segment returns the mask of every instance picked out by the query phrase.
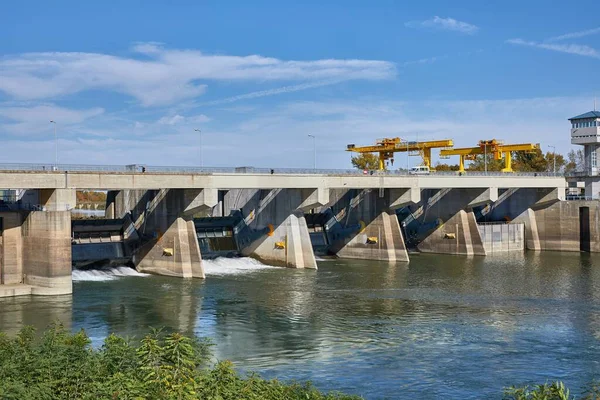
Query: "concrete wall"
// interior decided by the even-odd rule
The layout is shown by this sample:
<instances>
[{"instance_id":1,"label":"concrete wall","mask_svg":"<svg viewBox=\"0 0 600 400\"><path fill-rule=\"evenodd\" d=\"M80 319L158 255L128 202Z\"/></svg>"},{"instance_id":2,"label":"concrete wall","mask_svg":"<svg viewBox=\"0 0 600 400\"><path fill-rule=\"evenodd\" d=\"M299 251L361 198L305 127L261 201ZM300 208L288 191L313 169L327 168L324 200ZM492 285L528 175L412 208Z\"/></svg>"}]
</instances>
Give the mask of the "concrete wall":
<instances>
[{"instance_id":1,"label":"concrete wall","mask_svg":"<svg viewBox=\"0 0 600 400\"><path fill-rule=\"evenodd\" d=\"M52 295L72 293L71 264L71 216L69 211L29 212L22 225L23 257L23 282L32 286L32 294Z\"/></svg>"},{"instance_id":2,"label":"concrete wall","mask_svg":"<svg viewBox=\"0 0 600 400\"><path fill-rule=\"evenodd\" d=\"M535 227L534 234L531 239L528 238L527 248L538 250L573 251L577 252L580 251L580 234L579 211L580 207L589 207L590 231L590 252L600 252L600 202L596 201L562 201L540 208L533 210L533 215Z\"/></svg>"},{"instance_id":3,"label":"concrete wall","mask_svg":"<svg viewBox=\"0 0 600 400\"><path fill-rule=\"evenodd\" d=\"M317 265L303 211L321 205L320 201L324 201L324 197L328 196L310 189L243 190L243 189L229 191L222 196L223 205L226 215L232 210L241 210L249 228L257 231L264 230L265 235L258 238L241 249L242 254L256 258L266 263L296 268L305 268L316 269ZM215 208L215 212L221 214L219 210Z\"/></svg>"},{"instance_id":4,"label":"concrete wall","mask_svg":"<svg viewBox=\"0 0 600 400\"><path fill-rule=\"evenodd\" d=\"M515 251L525 251L525 237L524 224L479 224L478 227L485 248L486 254L490 254Z\"/></svg>"},{"instance_id":5,"label":"concrete wall","mask_svg":"<svg viewBox=\"0 0 600 400\"><path fill-rule=\"evenodd\" d=\"M136 251L133 257L133 261L139 271L161 275L172 276L187 278L203 278L205 277L202 265L202 259L193 221L177 217L169 226L166 231L148 242Z\"/></svg>"},{"instance_id":6,"label":"concrete wall","mask_svg":"<svg viewBox=\"0 0 600 400\"><path fill-rule=\"evenodd\" d=\"M330 202L326 207L330 208L338 221L333 225L329 226L331 242L330 251L334 252L339 258L347 258L407 262L409 259L401 229L393 207L402 193L396 193L388 189L358 190L349 190L331 189L330 194Z\"/></svg>"},{"instance_id":7,"label":"concrete wall","mask_svg":"<svg viewBox=\"0 0 600 400\"><path fill-rule=\"evenodd\" d=\"M131 213L134 221L139 216L143 214L149 201L155 196L156 191L142 190L120 190L118 191L108 191L107 195L105 211L105 218L110 219L117 219L125 217L126 213Z\"/></svg>"},{"instance_id":8,"label":"concrete wall","mask_svg":"<svg viewBox=\"0 0 600 400\"><path fill-rule=\"evenodd\" d=\"M187 278L204 278L200 250L192 218L193 214L197 208L205 207L204 203L198 203L196 208L190 208L201 191L180 189L149 191L140 197L138 192L131 195L124 194L123 198L136 198L131 204L135 203L134 212L138 215L135 221L136 227L142 235L146 236L146 243L135 252L133 261L139 271L171 276L177 276ZM143 212L138 208L144 206ZM115 211L121 213L118 207Z\"/></svg>"},{"instance_id":9,"label":"concrete wall","mask_svg":"<svg viewBox=\"0 0 600 400\"><path fill-rule=\"evenodd\" d=\"M0 234L0 284L17 284L23 282L23 268L22 245L22 232L21 228L22 220L22 215L18 212L6 212L1 214L3 231Z\"/></svg>"},{"instance_id":10,"label":"concrete wall","mask_svg":"<svg viewBox=\"0 0 600 400\"><path fill-rule=\"evenodd\" d=\"M415 207L411 207L411 214L401 221L406 230L421 252L466 255L486 255L474 212L475 207L495 201L497 196L497 191L492 189L443 189L433 190L429 189L421 190L421 200Z\"/></svg>"},{"instance_id":11,"label":"concrete wall","mask_svg":"<svg viewBox=\"0 0 600 400\"><path fill-rule=\"evenodd\" d=\"M54 211L59 208L66 209L65 202L74 197L74 190L46 190L33 196L40 200L40 204L45 208L53 211L43 211L0 213L3 224L3 230L1 240L0 280L3 285L9 285L0 288L0 296L7 295L21 295L26 294L51 295L68 294L72 293L71 263L71 216L69 211Z\"/></svg>"}]
</instances>

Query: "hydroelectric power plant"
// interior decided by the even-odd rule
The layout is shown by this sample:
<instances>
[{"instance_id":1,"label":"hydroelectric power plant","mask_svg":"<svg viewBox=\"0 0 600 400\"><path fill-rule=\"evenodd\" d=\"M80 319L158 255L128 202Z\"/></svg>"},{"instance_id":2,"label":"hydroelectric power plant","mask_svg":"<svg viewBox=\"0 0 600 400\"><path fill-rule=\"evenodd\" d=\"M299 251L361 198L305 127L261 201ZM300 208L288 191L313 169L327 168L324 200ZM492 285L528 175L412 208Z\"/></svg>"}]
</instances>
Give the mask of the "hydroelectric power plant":
<instances>
[{"instance_id":1,"label":"hydroelectric power plant","mask_svg":"<svg viewBox=\"0 0 600 400\"><path fill-rule=\"evenodd\" d=\"M573 144L584 144L588 170L567 178L550 173L514 173L511 168L511 153L515 151L535 152L540 146L532 144L505 145L495 140L481 141L477 147L452 149L452 141L409 142L387 139L366 147L347 146L350 152L379 152L379 171L304 171L245 168L218 169L204 168L165 168L145 166L82 166L0 165L0 187L12 191L12 201L5 201L0 212L1 296L69 294L72 290L72 266L82 269L105 265L131 265L140 272L186 278L205 278L202 258L249 256L268 264L296 268L317 269L315 254L336 256L340 258L408 262L413 252L474 256L486 256L494 253L550 250L600 252L600 232L598 221L596 154L600 127L600 113L590 112L571 119ZM431 164L431 148L443 147L442 153L461 156L460 170L456 173L411 174L406 172L382 170L396 151L419 151L428 169ZM71 212L76 203L75 195L78 190L108 191L104 219L72 220ZM464 171L464 160L479 154L489 154L506 161L503 172L472 173ZM584 195L572 201L566 196L579 186L585 186Z\"/></svg>"}]
</instances>

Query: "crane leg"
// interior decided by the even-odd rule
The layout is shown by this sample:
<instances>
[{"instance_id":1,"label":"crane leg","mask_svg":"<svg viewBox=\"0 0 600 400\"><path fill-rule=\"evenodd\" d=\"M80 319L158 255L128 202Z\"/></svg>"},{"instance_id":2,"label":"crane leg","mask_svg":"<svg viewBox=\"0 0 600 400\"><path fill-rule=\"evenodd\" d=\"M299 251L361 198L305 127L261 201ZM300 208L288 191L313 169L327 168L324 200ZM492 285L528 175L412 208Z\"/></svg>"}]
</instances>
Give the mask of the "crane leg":
<instances>
[{"instance_id":1,"label":"crane leg","mask_svg":"<svg viewBox=\"0 0 600 400\"><path fill-rule=\"evenodd\" d=\"M505 168L502 169L502 172L513 172L511 165L512 161L512 157L511 152L505 152Z\"/></svg>"},{"instance_id":2,"label":"crane leg","mask_svg":"<svg viewBox=\"0 0 600 400\"><path fill-rule=\"evenodd\" d=\"M431 148L428 148L428 147L424 149L422 155L423 153L423 159L424 165L425 165L430 168L431 168Z\"/></svg>"},{"instance_id":3,"label":"crane leg","mask_svg":"<svg viewBox=\"0 0 600 400\"><path fill-rule=\"evenodd\" d=\"M464 156L461 155L459 158L459 172L465 172L464 165Z\"/></svg>"},{"instance_id":4,"label":"crane leg","mask_svg":"<svg viewBox=\"0 0 600 400\"><path fill-rule=\"evenodd\" d=\"M379 153L379 170L384 170L385 168L385 162L383 153Z\"/></svg>"}]
</instances>

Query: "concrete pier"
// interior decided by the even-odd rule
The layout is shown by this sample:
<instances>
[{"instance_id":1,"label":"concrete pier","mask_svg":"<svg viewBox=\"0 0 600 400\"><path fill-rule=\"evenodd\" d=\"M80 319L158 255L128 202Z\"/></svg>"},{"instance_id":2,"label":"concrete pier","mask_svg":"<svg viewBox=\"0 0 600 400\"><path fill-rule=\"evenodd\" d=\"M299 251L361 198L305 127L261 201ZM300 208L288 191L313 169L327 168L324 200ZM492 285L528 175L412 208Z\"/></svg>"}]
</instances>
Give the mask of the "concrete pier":
<instances>
[{"instance_id":1,"label":"concrete pier","mask_svg":"<svg viewBox=\"0 0 600 400\"><path fill-rule=\"evenodd\" d=\"M1 283L8 286L0 288L0 296L7 295L28 294L47 295L72 294L71 263L71 215L67 208L75 205L75 191L70 189L45 189L36 191L27 197L36 199L38 209L46 211L31 211L30 205L26 205L26 210L0 213L2 220L2 232L0 241L2 250L2 260L0 264L0 275Z\"/></svg>"},{"instance_id":2,"label":"concrete pier","mask_svg":"<svg viewBox=\"0 0 600 400\"><path fill-rule=\"evenodd\" d=\"M32 294L49 295L68 294L72 293L71 261L71 216L70 211L35 211L28 214L22 225L23 282L32 286Z\"/></svg>"},{"instance_id":3,"label":"concrete pier","mask_svg":"<svg viewBox=\"0 0 600 400\"><path fill-rule=\"evenodd\" d=\"M545 219L546 215L557 212L555 203L568 204L568 202L564 202L564 191L550 188L521 188L502 191L496 202L490 205L489 209L482 213L482 221L503 221L520 224L524 224L525 237L527 250L542 250L542 242L541 237L552 236L557 232L561 232L565 226L572 230L573 224L579 225L578 215L570 215L566 213L562 216L555 214L558 218L553 222L548 220L548 225L538 223L538 218ZM565 237L571 237L572 243L568 246L566 241L558 247L579 249L579 233L577 229L570 235L568 233ZM559 239L559 243L564 242ZM573 202L576 204L581 202Z\"/></svg>"},{"instance_id":4,"label":"concrete pier","mask_svg":"<svg viewBox=\"0 0 600 400\"><path fill-rule=\"evenodd\" d=\"M227 213L232 210L241 210L245 218L248 227L257 231L264 230L265 234L244 246L241 250L243 255L254 257L266 263L295 268L303 268L316 269L317 266L305 218L304 212L321 206L329 201L329 191L308 188L306 189L238 190L230 190L223 197L223 206Z\"/></svg>"},{"instance_id":5,"label":"concrete pier","mask_svg":"<svg viewBox=\"0 0 600 400\"><path fill-rule=\"evenodd\" d=\"M418 248L421 252L463 255L487 255L473 209L478 206L495 202L498 197L497 188L487 188L485 189L444 189L432 190L428 189L422 190L421 195L422 200L408 218L402 221L408 231L417 237Z\"/></svg>"},{"instance_id":6,"label":"concrete pier","mask_svg":"<svg viewBox=\"0 0 600 400\"><path fill-rule=\"evenodd\" d=\"M376 189L372 190L331 190L331 200L329 205L336 216L336 226L330 226L332 231L345 232L338 235L332 234L331 251L341 258L346 258L376 260L394 262L398 261L405 262L409 261L404 239L396 214L395 209L418 200L418 192L411 189Z\"/></svg>"},{"instance_id":7,"label":"concrete pier","mask_svg":"<svg viewBox=\"0 0 600 400\"><path fill-rule=\"evenodd\" d=\"M2 220L2 234L0 237L0 284L7 285L21 284L23 281L22 232L21 228L22 224L22 215L18 212L2 212L0 216Z\"/></svg>"},{"instance_id":8,"label":"concrete pier","mask_svg":"<svg viewBox=\"0 0 600 400\"><path fill-rule=\"evenodd\" d=\"M136 219L136 225L143 235L152 237L134 253L133 262L139 271L171 276L177 276L187 278L204 278L204 272L202 266L202 259L193 221L193 215L201 212L210 210L217 202L217 192L200 189L164 189L166 190L150 191L137 198L136 204L144 204L144 210Z\"/></svg>"}]
</instances>

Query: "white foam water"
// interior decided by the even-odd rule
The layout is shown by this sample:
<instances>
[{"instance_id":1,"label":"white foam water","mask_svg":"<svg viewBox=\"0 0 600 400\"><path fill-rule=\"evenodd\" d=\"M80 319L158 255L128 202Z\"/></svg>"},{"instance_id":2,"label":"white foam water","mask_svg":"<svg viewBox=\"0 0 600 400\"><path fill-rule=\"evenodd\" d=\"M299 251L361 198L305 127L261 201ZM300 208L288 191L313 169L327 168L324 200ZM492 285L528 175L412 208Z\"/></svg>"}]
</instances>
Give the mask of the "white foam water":
<instances>
[{"instance_id":1,"label":"white foam water","mask_svg":"<svg viewBox=\"0 0 600 400\"><path fill-rule=\"evenodd\" d=\"M203 260L203 266L205 275L221 276L226 275L236 275L250 273L254 271L277 268L275 267L266 265L254 259L246 257L236 258L226 258L220 257L215 259L207 259Z\"/></svg>"},{"instance_id":2,"label":"white foam water","mask_svg":"<svg viewBox=\"0 0 600 400\"><path fill-rule=\"evenodd\" d=\"M96 270L72 270L72 279L74 282L83 281L109 281L124 277L134 276L139 277L144 277L149 276L149 274L139 273L135 269L123 266L109 268Z\"/></svg>"}]
</instances>

